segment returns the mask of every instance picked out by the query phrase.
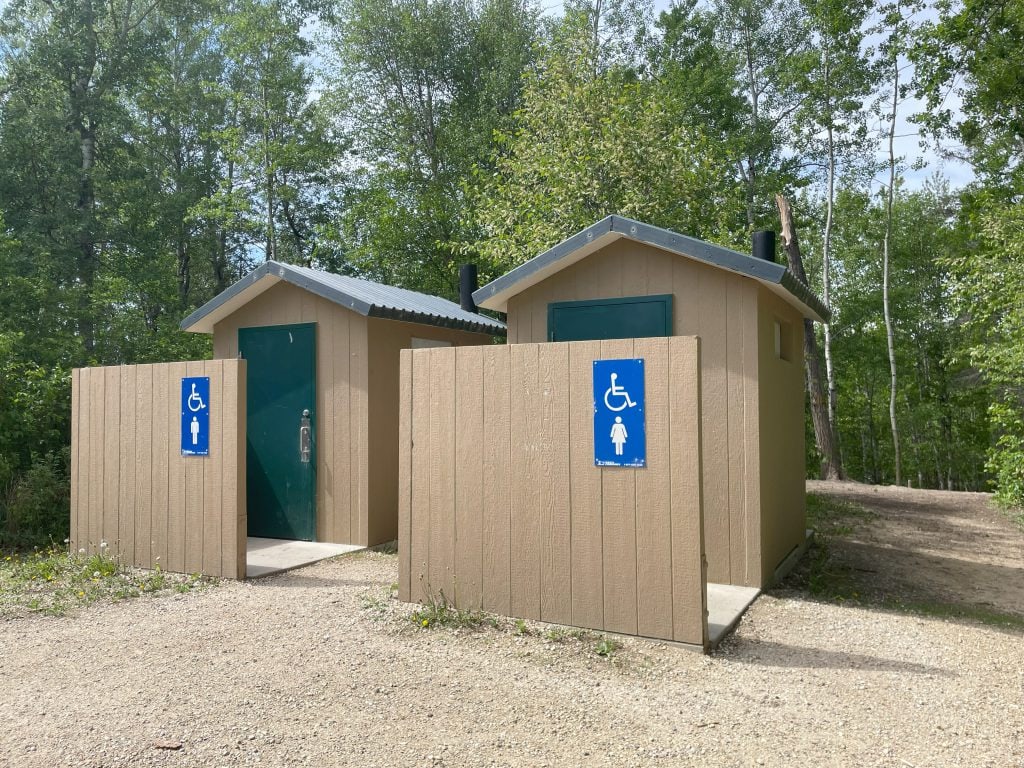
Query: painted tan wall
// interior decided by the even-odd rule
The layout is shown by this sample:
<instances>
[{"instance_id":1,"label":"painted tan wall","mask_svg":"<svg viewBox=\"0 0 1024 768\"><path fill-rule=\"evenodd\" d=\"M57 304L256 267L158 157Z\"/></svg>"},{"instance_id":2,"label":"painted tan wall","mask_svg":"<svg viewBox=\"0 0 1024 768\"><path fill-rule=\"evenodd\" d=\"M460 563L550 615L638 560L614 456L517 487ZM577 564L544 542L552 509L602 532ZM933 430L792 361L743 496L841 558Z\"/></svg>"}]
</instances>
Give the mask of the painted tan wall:
<instances>
[{"instance_id":1,"label":"painted tan wall","mask_svg":"<svg viewBox=\"0 0 1024 768\"><path fill-rule=\"evenodd\" d=\"M316 322L317 386L317 541L371 546L397 538L397 470L399 350L409 346L413 337L443 340L458 344L490 343L490 336L412 323L365 317L288 283L280 282L217 324L214 329L214 356L221 359L238 357L238 328Z\"/></svg>"},{"instance_id":2,"label":"painted tan wall","mask_svg":"<svg viewBox=\"0 0 1024 768\"><path fill-rule=\"evenodd\" d=\"M448 342L454 346L469 346L492 343L489 335L379 318L370 318L368 322L369 344L369 380L372 384L369 394L369 418L371 426L368 443L369 455L369 540L372 545L398 539L398 459L400 350L411 348L412 338L429 339Z\"/></svg>"},{"instance_id":3,"label":"painted tan wall","mask_svg":"<svg viewBox=\"0 0 1024 768\"><path fill-rule=\"evenodd\" d=\"M759 355L760 359L760 433L762 441L760 480L762 512L762 583L769 584L777 567L805 539L805 479L804 374L802 341L803 319L800 313L768 290L760 287L758 298ZM775 321L780 323L782 333L781 358L775 355Z\"/></svg>"},{"instance_id":4,"label":"painted tan wall","mask_svg":"<svg viewBox=\"0 0 1024 768\"><path fill-rule=\"evenodd\" d=\"M406 351L401 353L401 423L399 487L399 596L408 602L444 598L465 609L481 608L507 615L703 645L707 637L701 496L700 344L696 338L675 338L504 345ZM594 466L592 361L598 357L644 357L645 363L648 468L642 470Z\"/></svg>"},{"instance_id":5,"label":"painted tan wall","mask_svg":"<svg viewBox=\"0 0 1024 768\"><path fill-rule=\"evenodd\" d=\"M757 301L759 285L751 279L637 242L622 238L510 299L508 307L508 343L541 342L547 339L547 309L549 302L673 293L674 335L701 337L704 523L709 582L756 586L762 585L760 510L760 446L757 439L760 417Z\"/></svg>"},{"instance_id":6,"label":"painted tan wall","mask_svg":"<svg viewBox=\"0 0 1024 768\"><path fill-rule=\"evenodd\" d=\"M152 365L75 369L72 377L71 502L71 547L95 554L105 540L112 555L134 566L231 578L244 578L246 562L245 429L246 384L244 360L216 360ZM185 375L210 377L210 456L180 456L180 381Z\"/></svg>"}]
</instances>

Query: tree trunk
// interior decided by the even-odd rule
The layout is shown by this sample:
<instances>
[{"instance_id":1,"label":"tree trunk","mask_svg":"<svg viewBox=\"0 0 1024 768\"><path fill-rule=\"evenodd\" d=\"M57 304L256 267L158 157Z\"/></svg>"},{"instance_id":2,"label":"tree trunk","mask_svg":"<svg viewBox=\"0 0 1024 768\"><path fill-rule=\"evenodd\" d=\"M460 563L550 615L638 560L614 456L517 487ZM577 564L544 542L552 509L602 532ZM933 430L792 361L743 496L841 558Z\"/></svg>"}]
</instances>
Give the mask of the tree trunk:
<instances>
[{"instance_id":1,"label":"tree trunk","mask_svg":"<svg viewBox=\"0 0 1024 768\"><path fill-rule=\"evenodd\" d=\"M275 209L275 191L274 187L275 177L271 154L270 122L271 118L268 100L267 86L263 84L262 93L263 111L262 115L263 123L263 141L266 208L266 239L265 252L267 261L275 260L277 256L275 223L274 219Z\"/></svg>"},{"instance_id":2,"label":"tree trunk","mask_svg":"<svg viewBox=\"0 0 1024 768\"><path fill-rule=\"evenodd\" d=\"M823 300L831 310L831 239L833 224L835 173L836 161L833 129L829 127L827 132L828 154L828 169L826 219L823 241L823 259L822 270ZM824 325L824 354L826 366L827 394L829 421L833 435L833 442L839 450L839 442L837 416L837 388L833 364L831 328L827 321ZM841 452L839 458L841 466Z\"/></svg>"},{"instance_id":3,"label":"tree trunk","mask_svg":"<svg viewBox=\"0 0 1024 768\"><path fill-rule=\"evenodd\" d=\"M822 458L821 479L843 479L843 472L828 411L822 382L817 341L812 320L804 318L804 352L806 379L816 443ZM785 197L777 193L776 199L781 221L781 234L791 273L803 283L807 282L790 206Z\"/></svg>"},{"instance_id":4,"label":"tree trunk","mask_svg":"<svg viewBox=\"0 0 1024 768\"><path fill-rule=\"evenodd\" d=\"M893 56L893 92L888 141L889 165L889 178L886 202L886 224L883 242L883 305L890 373L890 393L889 412L894 452L895 485L902 485L902 474L899 429L896 414L897 392L897 368L890 300L890 253L893 217L893 209L895 178L895 166L894 144L899 88L899 64L897 58Z\"/></svg>"}]
</instances>

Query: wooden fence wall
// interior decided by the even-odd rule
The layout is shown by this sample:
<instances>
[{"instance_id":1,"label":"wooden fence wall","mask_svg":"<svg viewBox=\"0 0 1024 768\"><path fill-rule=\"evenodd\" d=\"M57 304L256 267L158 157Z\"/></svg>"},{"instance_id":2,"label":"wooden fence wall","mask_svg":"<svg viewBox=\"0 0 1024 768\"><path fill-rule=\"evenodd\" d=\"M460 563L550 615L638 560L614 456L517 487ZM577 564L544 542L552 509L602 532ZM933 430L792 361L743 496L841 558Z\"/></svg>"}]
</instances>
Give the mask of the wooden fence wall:
<instances>
[{"instance_id":1,"label":"wooden fence wall","mask_svg":"<svg viewBox=\"0 0 1024 768\"><path fill-rule=\"evenodd\" d=\"M399 596L410 603L444 598L461 608L482 609L506 615L706 646L707 633L702 511L699 340L691 337L406 350L402 351L399 477ZM592 372L594 359L635 358L645 359L647 468L603 468L594 466Z\"/></svg>"},{"instance_id":2,"label":"wooden fence wall","mask_svg":"<svg viewBox=\"0 0 1024 768\"><path fill-rule=\"evenodd\" d=\"M73 371L72 392L71 489L71 546L94 554L105 540L108 553L134 566L231 578L245 578L246 540L245 360L214 360L210 361L79 369ZM186 376L210 377L210 456L182 456L180 452L181 379Z\"/></svg>"}]
</instances>

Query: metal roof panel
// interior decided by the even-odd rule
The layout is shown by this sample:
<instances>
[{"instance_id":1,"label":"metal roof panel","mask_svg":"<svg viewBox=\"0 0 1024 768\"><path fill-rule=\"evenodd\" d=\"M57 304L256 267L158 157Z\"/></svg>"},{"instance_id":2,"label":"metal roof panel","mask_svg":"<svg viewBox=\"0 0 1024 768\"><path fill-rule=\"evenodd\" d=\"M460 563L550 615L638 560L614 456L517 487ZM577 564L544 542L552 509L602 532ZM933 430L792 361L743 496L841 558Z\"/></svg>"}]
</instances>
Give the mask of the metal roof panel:
<instances>
[{"instance_id":1,"label":"metal roof panel","mask_svg":"<svg viewBox=\"0 0 1024 768\"><path fill-rule=\"evenodd\" d=\"M255 285L269 278L286 281L363 315L500 335L505 335L505 324L484 315L465 311L457 304L442 298L353 277L270 261L243 278L183 320L181 326L182 330L211 333L214 324L263 291L265 287Z\"/></svg>"}]
</instances>

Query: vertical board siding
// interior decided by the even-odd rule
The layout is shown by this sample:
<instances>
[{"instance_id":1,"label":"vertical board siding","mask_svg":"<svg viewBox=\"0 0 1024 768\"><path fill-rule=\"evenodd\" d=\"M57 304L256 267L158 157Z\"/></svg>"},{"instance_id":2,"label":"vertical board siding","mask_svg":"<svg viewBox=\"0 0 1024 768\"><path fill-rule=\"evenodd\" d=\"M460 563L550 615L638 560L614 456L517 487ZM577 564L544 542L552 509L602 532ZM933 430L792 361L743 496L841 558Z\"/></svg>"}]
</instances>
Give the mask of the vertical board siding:
<instances>
[{"instance_id":1,"label":"vertical board siding","mask_svg":"<svg viewBox=\"0 0 1024 768\"><path fill-rule=\"evenodd\" d=\"M186 374L186 364L182 363L169 363L169 375L164 377L167 388L167 395L162 407L167 425L168 467L167 514L167 556L165 569L174 572L185 572L185 524L186 508L185 485L185 463L180 460L180 381Z\"/></svg>"},{"instance_id":2,"label":"vertical board siding","mask_svg":"<svg viewBox=\"0 0 1024 768\"><path fill-rule=\"evenodd\" d=\"M400 381L399 463L398 522L398 555L400 563L412 562L409 550L411 533L412 444L411 407L412 376L401 376ZM400 600L411 603L410 582L410 575L408 567L400 567L398 594ZM400 367L408 370L411 365L411 350L400 351Z\"/></svg>"},{"instance_id":3,"label":"vertical board siding","mask_svg":"<svg viewBox=\"0 0 1024 768\"><path fill-rule=\"evenodd\" d=\"M707 555L710 581L760 586L775 565L762 562L761 541L776 537L774 531L761 531L761 517L779 524L784 518L786 542L803 535L802 497L796 499L797 485L791 481L785 500L772 498L766 482L778 487L776 479L761 480L765 458L761 456L759 438L766 434L760 409L764 362L758 370L757 316L766 302L773 304L779 317L801 317L793 308L749 278L626 238L612 242L511 297L507 305L509 344L538 343L548 341L545 312L549 302L672 293L674 336L699 336L702 341L702 456ZM787 459L768 460L788 478L804 473L802 454L790 448ZM787 446L801 438L787 431ZM780 391L795 398L787 381ZM778 513L762 506L778 503Z\"/></svg>"},{"instance_id":4,"label":"vertical board siding","mask_svg":"<svg viewBox=\"0 0 1024 768\"><path fill-rule=\"evenodd\" d=\"M152 561L152 489L153 433L153 365L141 365L136 367L135 390L135 463L136 479L133 505L135 517L135 537L134 562Z\"/></svg>"},{"instance_id":5,"label":"vertical board siding","mask_svg":"<svg viewBox=\"0 0 1024 768\"><path fill-rule=\"evenodd\" d=\"M569 453L565 448L569 430L568 345L540 345L538 358L539 378L539 408L542 416L539 483L541 492L540 519L541 549L541 619L548 622L567 624L571 622L571 570Z\"/></svg>"},{"instance_id":6,"label":"vertical board siding","mask_svg":"<svg viewBox=\"0 0 1024 768\"><path fill-rule=\"evenodd\" d=\"M621 468L607 468L602 471L603 522L604 608L606 629L627 634L638 634L637 614L636 470ZM601 341L601 359L624 359L633 357L633 339ZM647 419L658 418L648 410Z\"/></svg>"},{"instance_id":7,"label":"vertical board siding","mask_svg":"<svg viewBox=\"0 0 1024 768\"><path fill-rule=\"evenodd\" d=\"M702 533L701 419L699 341L690 337L415 350L401 357L399 590L401 598L420 603L444 597L462 609L484 609L515 616L683 642L706 647L706 587ZM592 364L595 359L633 357L645 359L648 468L641 469L594 466Z\"/></svg>"},{"instance_id":8,"label":"vertical board siding","mask_svg":"<svg viewBox=\"0 0 1024 768\"><path fill-rule=\"evenodd\" d=\"M540 549L542 533L540 523L540 488L538 482L541 414L538 393L538 345L516 345L511 347L511 396L510 419L512 476L511 481L511 525L510 530L513 547L511 562L511 611L513 615L531 619L540 619Z\"/></svg>"},{"instance_id":9,"label":"vertical board siding","mask_svg":"<svg viewBox=\"0 0 1024 768\"><path fill-rule=\"evenodd\" d=\"M246 519L244 505L245 363L236 359L198 362L82 369L73 371L72 456L72 542L74 547L95 553L105 541L108 554L132 566L244 579ZM183 375L211 377L211 435L209 457L182 457L180 453L180 382Z\"/></svg>"},{"instance_id":10,"label":"vertical board siding","mask_svg":"<svg viewBox=\"0 0 1024 768\"><path fill-rule=\"evenodd\" d=\"M72 552L78 548L78 541L82 538L78 528L79 522L78 503L81 487L78 472L79 449L76 437L80 435L81 429L78 424L80 389L80 374L79 370L73 370L71 382L72 415L71 422L70 484L71 485L70 502L69 544Z\"/></svg>"},{"instance_id":11,"label":"vertical board siding","mask_svg":"<svg viewBox=\"0 0 1024 768\"><path fill-rule=\"evenodd\" d=\"M644 471L636 473L636 529L637 551L644 554L637 561L637 593L638 635L668 638L672 633L671 486L670 418L652 418L646 421L647 466ZM670 414L669 381L669 347L667 338L635 339L633 355L645 360L646 404L648 411L658 414ZM677 436L680 445L685 445L689 438L685 433Z\"/></svg>"},{"instance_id":12,"label":"vertical board siding","mask_svg":"<svg viewBox=\"0 0 1024 768\"><path fill-rule=\"evenodd\" d=\"M417 350L410 353L405 359L410 365L402 370L410 376L411 398L411 415L401 417L409 421L411 462L410 501L411 514L410 523L409 564L410 602L424 602L428 594L428 582L430 499L431 458L430 449L431 390L430 361L426 350Z\"/></svg>"},{"instance_id":13,"label":"vertical board siding","mask_svg":"<svg viewBox=\"0 0 1024 768\"><path fill-rule=\"evenodd\" d=\"M459 575L455 585L455 595L457 602L478 605L482 602L482 516L484 466L482 448L485 437L483 431L483 388L482 347L467 347L465 351L458 355L456 364L455 411L461 427L455 438L455 463L460 479L455 488L455 572Z\"/></svg>"},{"instance_id":14,"label":"vertical board siding","mask_svg":"<svg viewBox=\"0 0 1024 768\"><path fill-rule=\"evenodd\" d=\"M569 410L570 422L569 426L570 520L571 537L570 554L571 624L591 628L604 628L604 588L602 524L603 501L602 494L601 471L595 467L593 445L589 438L593 430L593 409L574 407ZM569 377L568 381L570 402L575 404L592 400L592 361L601 357L600 341L584 341L569 345Z\"/></svg>"},{"instance_id":15,"label":"vertical board siding","mask_svg":"<svg viewBox=\"0 0 1024 768\"><path fill-rule=\"evenodd\" d=\"M505 614L511 612L511 472L510 385L511 367L510 346L488 347L483 354L483 439L482 451L484 458L482 525L482 605L484 609Z\"/></svg>"}]
</instances>

